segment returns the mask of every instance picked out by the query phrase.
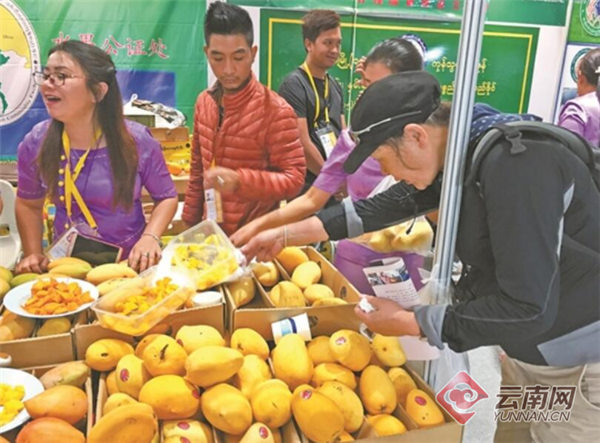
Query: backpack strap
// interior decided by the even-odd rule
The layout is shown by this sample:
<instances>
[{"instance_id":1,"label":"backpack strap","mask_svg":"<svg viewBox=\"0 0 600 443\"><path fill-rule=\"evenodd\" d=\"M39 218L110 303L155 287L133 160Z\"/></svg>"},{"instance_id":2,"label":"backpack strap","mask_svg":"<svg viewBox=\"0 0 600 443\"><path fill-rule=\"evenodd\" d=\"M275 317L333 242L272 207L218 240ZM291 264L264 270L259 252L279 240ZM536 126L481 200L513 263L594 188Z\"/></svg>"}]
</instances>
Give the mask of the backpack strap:
<instances>
[{"instance_id":1,"label":"backpack strap","mask_svg":"<svg viewBox=\"0 0 600 443\"><path fill-rule=\"evenodd\" d=\"M471 167L465 183L478 182L478 173L482 161L499 140L504 139L510 143L510 153L515 156L523 152L528 148L522 142L523 136L527 137L528 134L537 135L544 135L557 141L564 146L582 160L590 170L594 182L599 185L598 178L600 174L600 150L592 148L586 140L579 135L559 126L537 121L513 121L492 126L477 143L471 161Z\"/></svg>"}]
</instances>

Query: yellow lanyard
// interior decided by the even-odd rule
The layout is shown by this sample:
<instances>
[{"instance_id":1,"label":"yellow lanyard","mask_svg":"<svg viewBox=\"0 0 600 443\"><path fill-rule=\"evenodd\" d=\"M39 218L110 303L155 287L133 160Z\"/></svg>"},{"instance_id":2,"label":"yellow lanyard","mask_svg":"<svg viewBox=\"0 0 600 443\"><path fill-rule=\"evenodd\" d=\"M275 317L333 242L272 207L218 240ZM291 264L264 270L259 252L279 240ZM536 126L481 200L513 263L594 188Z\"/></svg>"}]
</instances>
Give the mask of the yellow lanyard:
<instances>
[{"instance_id":1,"label":"yellow lanyard","mask_svg":"<svg viewBox=\"0 0 600 443\"><path fill-rule=\"evenodd\" d=\"M320 109L320 101L318 91L314 80L312 75L306 62L304 62L302 67L307 74L312 87L315 94L315 114L313 123L316 128ZM329 75L325 74L324 85L324 98L327 102L328 96L328 76ZM326 102L324 109L325 121L328 125L329 122L328 107Z\"/></svg>"},{"instance_id":2,"label":"yellow lanyard","mask_svg":"<svg viewBox=\"0 0 600 443\"><path fill-rule=\"evenodd\" d=\"M75 184L76 181L84 165L86 159L91 149L91 145L79 159L72 173L71 171L70 150L70 140L65 130L63 130L62 137L63 148L65 153L66 162L65 167L65 205L68 218L71 221L72 211L72 198L74 198L81 211L90 227L96 231L97 225L93 217ZM93 145L97 145L101 137L101 131L97 129Z\"/></svg>"}]
</instances>

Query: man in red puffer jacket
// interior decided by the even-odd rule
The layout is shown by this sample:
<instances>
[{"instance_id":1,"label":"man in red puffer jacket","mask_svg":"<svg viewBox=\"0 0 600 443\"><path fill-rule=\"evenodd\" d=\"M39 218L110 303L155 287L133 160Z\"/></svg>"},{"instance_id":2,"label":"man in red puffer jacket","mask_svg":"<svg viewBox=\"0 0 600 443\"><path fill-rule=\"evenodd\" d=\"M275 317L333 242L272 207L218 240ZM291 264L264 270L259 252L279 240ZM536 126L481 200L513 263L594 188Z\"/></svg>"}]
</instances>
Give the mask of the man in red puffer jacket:
<instances>
[{"instance_id":1,"label":"man in red puffer jacket","mask_svg":"<svg viewBox=\"0 0 600 443\"><path fill-rule=\"evenodd\" d=\"M253 43L252 23L247 12L240 7L222 2L215 2L210 5L205 18L205 52L212 70L218 80L212 88L201 93L196 100L190 178L186 192L182 218L190 226L206 218L216 220L227 234L231 234L247 222L271 210L282 200L295 197L303 186L306 166L294 111L280 96L258 82L251 69L257 50Z\"/></svg>"}]
</instances>

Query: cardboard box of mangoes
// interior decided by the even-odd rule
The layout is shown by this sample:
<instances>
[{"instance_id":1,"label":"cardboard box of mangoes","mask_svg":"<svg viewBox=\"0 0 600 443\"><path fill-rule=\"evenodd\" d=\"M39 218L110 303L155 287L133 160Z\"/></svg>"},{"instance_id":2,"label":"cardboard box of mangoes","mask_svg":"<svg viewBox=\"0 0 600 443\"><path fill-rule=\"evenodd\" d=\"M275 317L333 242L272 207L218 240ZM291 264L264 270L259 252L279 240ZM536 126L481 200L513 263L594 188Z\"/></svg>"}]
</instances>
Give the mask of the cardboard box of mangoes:
<instances>
[{"instance_id":1,"label":"cardboard box of mangoes","mask_svg":"<svg viewBox=\"0 0 600 443\"><path fill-rule=\"evenodd\" d=\"M295 247L288 247L278 255L276 262L260 263L253 266L253 275L234 282L224 285L228 314L228 326L231 331L246 327L256 330L267 340L273 340L271 323L304 313L308 315L312 336L329 334L342 327L358 330L359 322L353 311L355 305L359 300L359 292L334 266L312 247L299 248Z\"/></svg>"},{"instance_id":2,"label":"cardboard box of mangoes","mask_svg":"<svg viewBox=\"0 0 600 443\"><path fill-rule=\"evenodd\" d=\"M201 324L211 326L218 330L220 333L224 334L226 330L225 323L225 302L210 306L184 307L170 314L162 321L143 335L148 335L152 333L165 333L175 335L180 328L185 325L196 325ZM125 341L131 343L135 342L137 338L109 329L102 327L90 314L89 323L77 324L74 329L74 346L76 358L83 359L88 346L95 341L102 338L117 338ZM215 289L223 293L223 288L220 286Z\"/></svg>"},{"instance_id":3,"label":"cardboard box of mangoes","mask_svg":"<svg viewBox=\"0 0 600 443\"><path fill-rule=\"evenodd\" d=\"M304 350L302 338L289 334L281 339L271 354L275 368L275 375L293 383L292 413L303 443L326 441L349 441L374 442L428 442L432 441L461 442L463 428L435 402L435 393L418 374L406 365L406 358L398 338L374 334L371 341L358 332L347 329L341 329L330 336L319 336L310 341Z\"/></svg>"},{"instance_id":4,"label":"cardboard box of mangoes","mask_svg":"<svg viewBox=\"0 0 600 443\"><path fill-rule=\"evenodd\" d=\"M11 366L15 368L35 367L51 365L71 361L75 358L73 348L74 344L72 332L73 328L84 323L86 319L86 313L81 313L70 316L61 317L44 320L21 317L3 308L0 317L0 352L11 355L12 361Z\"/></svg>"},{"instance_id":5,"label":"cardboard box of mangoes","mask_svg":"<svg viewBox=\"0 0 600 443\"><path fill-rule=\"evenodd\" d=\"M93 408L93 390L90 369L83 361L70 361L58 365L38 366L22 369L40 380L44 390L40 393L31 397L27 393L27 389L36 389L31 380L23 380L26 401L24 406L31 418L22 424L9 430L2 435L7 441L16 441L37 442L84 442L92 426L94 417ZM20 378L15 373L12 378Z\"/></svg>"}]
</instances>

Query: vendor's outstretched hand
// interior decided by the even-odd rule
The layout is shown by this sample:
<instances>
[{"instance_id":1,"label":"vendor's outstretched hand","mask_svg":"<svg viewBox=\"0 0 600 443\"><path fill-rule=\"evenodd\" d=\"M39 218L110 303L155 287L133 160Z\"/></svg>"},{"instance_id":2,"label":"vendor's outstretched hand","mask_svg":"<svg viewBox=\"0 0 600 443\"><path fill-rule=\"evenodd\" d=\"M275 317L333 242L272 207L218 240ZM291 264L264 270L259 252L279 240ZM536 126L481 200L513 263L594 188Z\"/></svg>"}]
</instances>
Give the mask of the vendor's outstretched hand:
<instances>
[{"instance_id":1,"label":"vendor's outstretched hand","mask_svg":"<svg viewBox=\"0 0 600 443\"><path fill-rule=\"evenodd\" d=\"M16 274L27 273L36 273L40 274L47 271L47 267L49 263L49 259L45 255L37 253L28 255L21 260L17 265L15 270Z\"/></svg>"},{"instance_id":2,"label":"vendor's outstretched hand","mask_svg":"<svg viewBox=\"0 0 600 443\"><path fill-rule=\"evenodd\" d=\"M357 303L355 307L355 313L360 320L372 331L387 336L398 336L411 335L416 336L420 335L420 330L413 312L407 311L393 301L388 299L364 295L366 299L373 307L374 311L367 313L362 310Z\"/></svg>"},{"instance_id":3,"label":"vendor's outstretched hand","mask_svg":"<svg viewBox=\"0 0 600 443\"><path fill-rule=\"evenodd\" d=\"M248 261L255 257L259 261L271 261L284 247L284 241L283 228L274 228L262 232L255 236L245 245L241 249Z\"/></svg>"},{"instance_id":4,"label":"vendor's outstretched hand","mask_svg":"<svg viewBox=\"0 0 600 443\"><path fill-rule=\"evenodd\" d=\"M161 248L158 242L150 236L142 236L133 247L128 258L128 266L140 273L141 272L158 263L161 257Z\"/></svg>"},{"instance_id":5,"label":"vendor's outstretched hand","mask_svg":"<svg viewBox=\"0 0 600 443\"><path fill-rule=\"evenodd\" d=\"M258 223L256 223L259 219L255 219L242 227L229 237L234 246L241 247L247 244L255 235L259 233Z\"/></svg>"}]
</instances>

